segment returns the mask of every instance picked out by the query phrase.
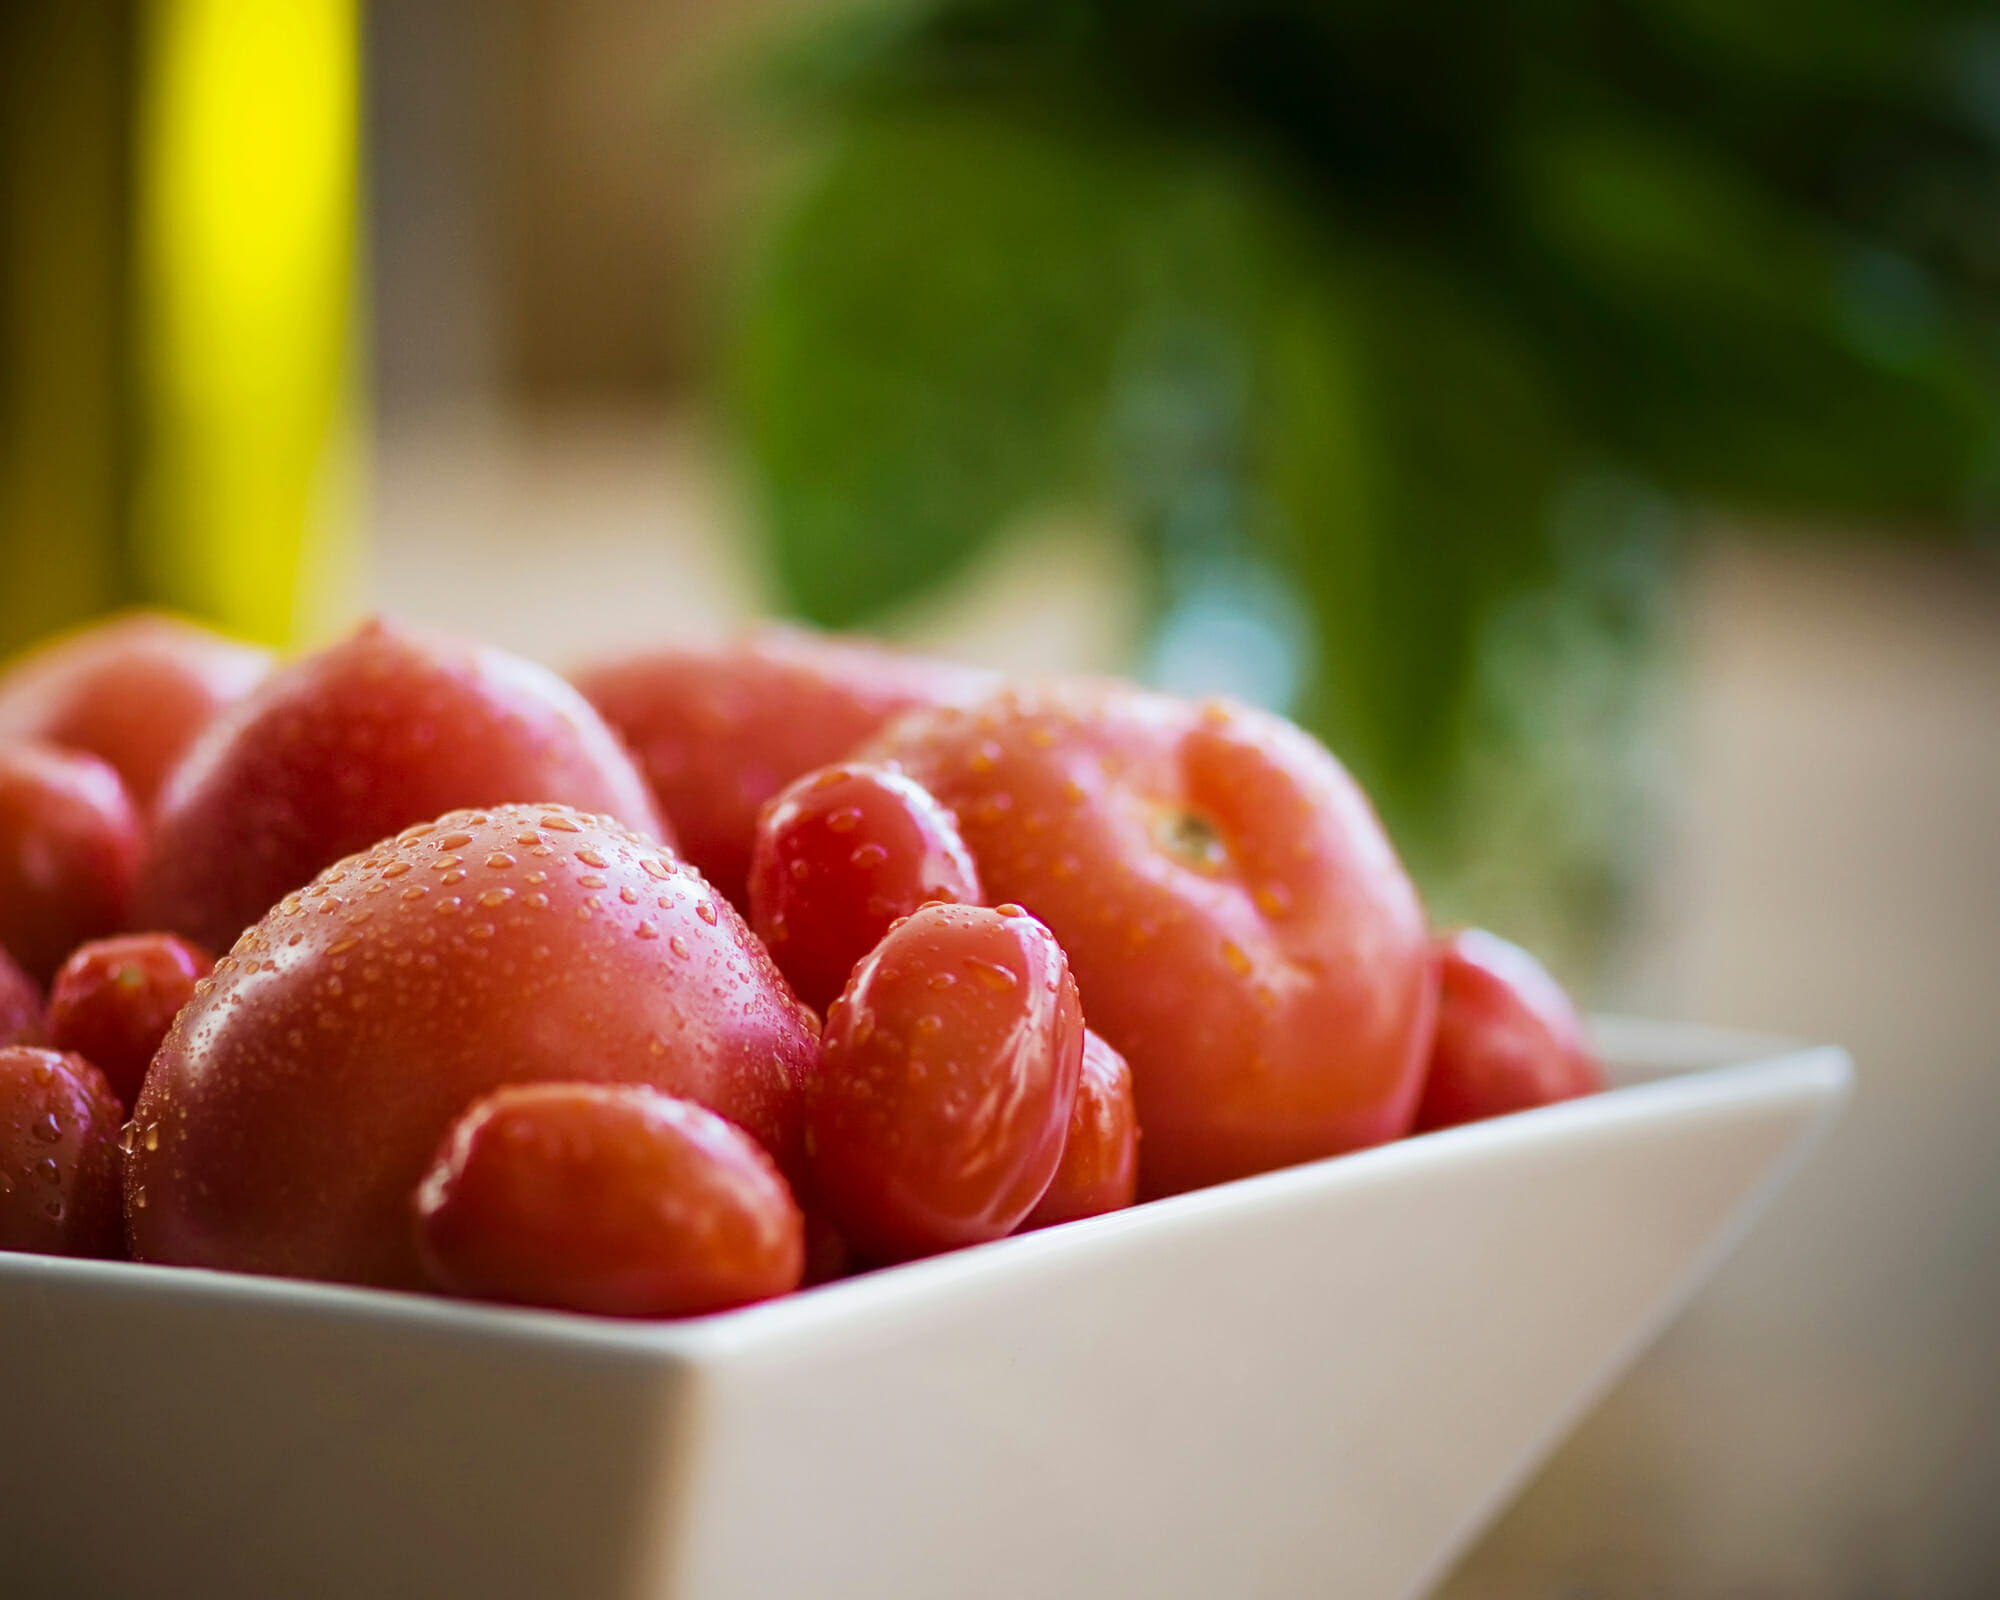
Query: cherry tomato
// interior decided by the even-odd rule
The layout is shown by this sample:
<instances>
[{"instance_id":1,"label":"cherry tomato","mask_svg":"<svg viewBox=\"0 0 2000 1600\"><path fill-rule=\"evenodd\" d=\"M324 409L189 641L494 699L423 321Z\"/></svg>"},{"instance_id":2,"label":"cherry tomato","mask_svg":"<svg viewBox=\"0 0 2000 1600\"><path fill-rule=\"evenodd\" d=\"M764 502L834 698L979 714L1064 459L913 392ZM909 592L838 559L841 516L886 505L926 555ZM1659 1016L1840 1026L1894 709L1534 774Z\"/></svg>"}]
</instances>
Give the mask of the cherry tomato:
<instances>
[{"instance_id":1,"label":"cherry tomato","mask_svg":"<svg viewBox=\"0 0 2000 1600\"><path fill-rule=\"evenodd\" d=\"M133 1116L148 1138L132 1151L127 1182L151 1198L131 1229L141 1259L407 1287L423 1284L409 1225L409 1198L450 1124L476 1097L508 1084L581 1079L644 1084L706 1105L754 1135L789 1172L802 1162L802 1084L817 1057L817 1019L798 1002L740 917L669 850L612 822L560 807L506 806L426 822L335 866L278 905L221 960L177 1018L148 1073Z\"/></svg>"},{"instance_id":2,"label":"cherry tomato","mask_svg":"<svg viewBox=\"0 0 2000 1600\"><path fill-rule=\"evenodd\" d=\"M760 819L749 883L750 920L801 999L823 1012L843 989L856 963L880 942L894 921L930 901L978 904L982 896L975 868L950 814L907 776L884 769L857 765L824 767L797 780L766 807Z\"/></svg>"},{"instance_id":3,"label":"cherry tomato","mask_svg":"<svg viewBox=\"0 0 2000 1600\"><path fill-rule=\"evenodd\" d=\"M131 934L87 943L74 952L57 974L49 998L47 1021L50 1041L57 1049L81 1054L101 1070L124 1106L135 1104L147 1070L173 1020L214 965L210 954L170 934Z\"/></svg>"},{"instance_id":4,"label":"cherry tomato","mask_svg":"<svg viewBox=\"0 0 2000 1600\"><path fill-rule=\"evenodd\" d=\"M84 940L114 931L125 922L140 848L140 821L114 769L95 756L36 743L0 741L0 944L38 983L46 983L69 951Z\"/></svg>"},{"instance_id":5,"label":"cherry tomato","mask_svg":"<svg viewBox=\"0 0 2000 1600\"><path fill-rule=\"evenodd\" d=\"M1116 683L1014 687L973 708L909 714L855 758L896 762L955 813L989 897L1020 902L1052 929L1070 958L1092 1026L1130 1062L1138 1105L1141 1194L1162 1195L1397 1138L1410 1127L1434 1025L1435 976L1421 904L1366 799L1336 760L1307 734L1279 717L1226 703L1197 704Z\"/></svg>"},{"instance_id":6,"label":"cherry tomato","mask_svg":"<svg viewBox=\"0 0 2000 1600\"><path fill-rule=\"evenodd\" d=\"M1087 1029L1077 1093L1059 1167L1048 1189L1023 1224L1023 1229L1035 1229L1129 1207L1135 1201L1138 1175L1138 1128L1130 1069L1126 1061L1094 1032Z\"/></svg>"},{"instance_id":7,"label":"cherry tomato","mask_svg":"<svg viewBox=\"0 0 2000 1600\"><path fill-rule=\"evenodd\" d=\"M1000 1237L1016 1228L1046 1191L1058 1166L1076 1092L1083 1048L1082 1010L1062 950L1048 930L1016 907L990 909L931 904L899 923L860 965L827 1017L820 1068L807 1087L808 1150L815 1196L840 1234L863 1256L878 1261L900 1260Z\"/></svg>"},{"instance_id":8,"label":"cherry tomato","mask_svg":"<svg viewBox=\"0 0 2000 1600\"><path fill-rule=\"evenodd\" d=\"M0 677L0 736L34 739L87 751L116 768L136 807L146 810L174 764L220 710L249 692L271 669L270 653L172 617L149 613L129 613L64 636L19 661Z\"/></svg>"},{"instance_id":9,"label":"cherry tomato","mask_svg":"<svg viewBox=\"0 0 2000 1600\"><path fill-rule=\"evenodd\" d=\"M118 1255L122 1248L119 1175L119 1141L123 1110L100 1071L76 1055L26 1046L0 1047L0 1250L93 1256Z\"/></svg>"},{"instance_id":10,"label":"cherry tomato","mask_svg":"<svg viewBox=\"0 0 2000 1600\"><path fill-rule=\"evenodd\" d=\"M4 948L0 948L0 1046L15 1044L35 1045L45 1041L45 1029L42 995L38 987L9 956Z\"/></svg>"},{"instance_id":11,"label":"cherry tomato","mask_svg":"<svg viewBox=\"0 0 2000 1600\"><path fill-rule=\"evenodd\" d=\"M1430 1066L1415 1125L1420 1132L1530 1108L1594 1092L1604 1087L1602 1070L1590 1048L1575 1009L1561 986L1529 952L1486 931L1460 931L1438 940L1442 999Z\"/></svg>"},{"instance_id":12,"label":"cherry tomato","mask_svg":"<svg viewBox=\"0 0 2000 1600\"><path fill-rule=\"evenodd\" d=\"M694 1103L637 1085L544 1084L502 1089L478 1101L455 1123L415 1196L417 1249L434 1283L460 1295L627 1317L679 1317L717 1311L789 1292L799 1286L805 1262L804 1221L782 1177L754 1138Z\"/></svg>"},{"instance_id":13,"label":"cherry tomato","mask_svg":"<svg viewBox=\"0 0 2000 1600\"><path fill-rule=\"evenodd\" d=\"M196 742L161 795L139 884L138 921L222 950L277 901L343 856L457 807L557 802L612 815L629 827L664 838L644 782L610 730L573 689L543 668L500 651L377 620L331 649L289 665L220 716Z\"/></svg>"},{"instance_id":14,"label":"cherry tomato","mask_svg":"<svg viewBox=\"0 0 2000 1600\"><path fill-rule=\"evenodd\" d=\"M734 905L747 907L747 880L760 807L801 774L836 761L902 709L974 699L996 686L995 676L965 666L897 653L868 643L822 638L787 628L762 628L721 649L660 651L602 664L576 675L576 683L634 750L662 810L676 829L684 854Z\"/></svg>"}]
</instances>

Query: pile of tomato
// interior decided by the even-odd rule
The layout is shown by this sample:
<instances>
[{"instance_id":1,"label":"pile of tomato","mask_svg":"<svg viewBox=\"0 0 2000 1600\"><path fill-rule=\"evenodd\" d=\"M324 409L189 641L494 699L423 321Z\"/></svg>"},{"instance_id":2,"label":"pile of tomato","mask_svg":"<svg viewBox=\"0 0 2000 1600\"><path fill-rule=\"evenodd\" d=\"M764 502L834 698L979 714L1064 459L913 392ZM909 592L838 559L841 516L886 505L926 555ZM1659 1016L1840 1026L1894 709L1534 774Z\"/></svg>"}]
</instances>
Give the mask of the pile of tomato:
<instances>
[{"instance_id":1,"label":"pile of tomato","mask_svg":"<svg viewBox=\"0 0 2000 1600\"><path fill-rule=\"evenodd\" d=\"M133 615L68 638L0 673L0 1248L209 1266L644 1317L714 1312L843 1275L1591 1091L1601 1080L1569 1000L1530 955L1486 933L1435 934L1371 807L1333 755L1284 719L1228 702L1190 702L1114 681L1018 681L866 645L764 629L718 649L654 651L563 678L504 652L383 621L290 664L175 620Z\"/></svg>"}]
</instances>

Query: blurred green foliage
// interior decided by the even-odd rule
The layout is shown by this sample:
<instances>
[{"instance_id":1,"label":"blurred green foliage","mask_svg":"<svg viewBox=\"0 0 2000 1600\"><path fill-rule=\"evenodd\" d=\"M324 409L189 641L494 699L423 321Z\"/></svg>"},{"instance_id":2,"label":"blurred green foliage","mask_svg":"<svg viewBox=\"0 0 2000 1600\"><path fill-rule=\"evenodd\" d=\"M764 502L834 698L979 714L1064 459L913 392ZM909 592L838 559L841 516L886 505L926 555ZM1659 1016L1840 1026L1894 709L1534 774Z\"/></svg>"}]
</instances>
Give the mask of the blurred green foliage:
<instances>
[{"instance_id":1,"label":"blurred green foliage","mask_svg":"<svg viewBox=\"0 0 2000 1600\"><path fill-rule=\"evenodd\" d=\"M1216 659L1320 732L1364 780L1447 911L1495 917L1518 894L1563 903L1576 929L1614 902L1648 781L1641 738L1682 504L1721 505L1788 522L1949 535L1991 517L2000 498L2000 28L1985 7L1935 0L1246 0L938 0L853 13L783 56L775 76L783 104L826 114L827 152L773 232L750 290L732 379L786 593L803 615L832 626L858 625L952 575L1016 518L1055 505L1090 505L1138 542L1156 590L1155 674L1173 683Z\"/></svg>"}]
</instances>

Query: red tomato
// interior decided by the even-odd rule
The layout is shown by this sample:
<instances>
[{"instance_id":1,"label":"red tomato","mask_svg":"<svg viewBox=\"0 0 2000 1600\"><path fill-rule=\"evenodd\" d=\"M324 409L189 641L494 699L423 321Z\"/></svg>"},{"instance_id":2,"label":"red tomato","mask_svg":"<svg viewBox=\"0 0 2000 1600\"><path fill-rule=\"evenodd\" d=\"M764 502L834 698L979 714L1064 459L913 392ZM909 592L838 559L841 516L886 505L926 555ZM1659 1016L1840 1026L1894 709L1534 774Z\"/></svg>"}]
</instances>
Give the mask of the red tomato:
<instances>
[{"instance_id":1,"label":"red tomato","mask_svg":"<svg viewBox=\"0 0 2000 1600\"><path fill-rule=\"evenodd\" d=\"M0 677L0 737L30 738L86 751L114 766L138 808L147 809L173 765L220 710L249 692L271 669L270 653L169 616L131 612L62 637L19 661Z\"/></svg>"},{"instance_id":2,"label":"red tomato","mask_svg":"<svg viewBox=\"0 0 2000 1600\"><path fill-rule=\"evenodd\" d=\"M1044 1194L1057 1170L1077 1088L1084 1034L1080 1003L1062 951L1048 930L1016 907L992 909L930 904L898 924L860 965L828 1016L819 1071L807 1084L807 1139L815 1196L840 1234L861 1254L876 1261L900 1260L1000 1237L1014 1229Z\"/></svg>"},{"instance_id":3,"label":"red tomato","mask_svg":"<svg viewBox=\"0 0 2000 1600\"><path fill-rule=\"evenodd\" d=\"M801 1086L816 1057L816 1019L793 998L765 951L734 911L667 849L612 822L559 807L506 806L422 824L332 868L275 907L203 980L156 1056L133 1116L146 1135L130 1162L134 1250L143 1259L396 1286L422 1284L409 1224L409 1198L450 1124L475 1097L507 1084L581 1079L646 1084L703 1104L753 1133L788 1171L800 1161Z\"/></svg>"},{"instance_id":4,"label":"red tomato","mask_svg":"<svg viewBox=\"0 0 2000 1600\"><path fill-rule=\"evenodd\" d=\"M788 629L764 628L722 649L661 651L606 663L576 675L577 684L635 751L660 806L679 834L683 852L735 905L747 906L747 882L759 809L804 772L839 760L892 716L906 708L964 701L986 693L998 682L994 675L956 664L896 653L871 644L827 639Z\"/></svg>"},{"instance_id":5,"label":"red tomato","mask_svg":"<svg viewBox=\"0 0 2000 1600\"><path fill-rule=\"evenodd\" d=\"M930 901L976 904L983 899L975 867L950 814L908 777L879 767L828 766L799 778L766 807L760 820L749 882L750 921L800 998L823 1012L844 987L855 965L881 941L894 921Z\"/></svg>"},{"instance_id":6,"label":"red tomato","mask_svg":"<svg viewBox=\"0 0 2000 1600\"><path fill-rule=\"evenodd\" d=\"M1059 1166L1048 1189L1023 1224L1023 1229L1036 1229L1129 1207L1135 1201L1138 1176L1138 1128L1130 1068L1124 1059L1093 1031L1087 1029L1077 1092Z\"/></svg>"},{"instance_id":7,"label":"red tomato","mask_svg":"<svg viewBox=\"0 0 2000 1600\"><path fill-rule=\"evenodd\" d=\"M1324 747L1284 719L1235 705L1194 703L1111 683L1021 686L970 709L910 714L856 758L897 762L955 813L988 895L1021 903L1053 930L1072 962L1091 1024L1130 1061L1142 1129L1140 1192L1161 1195L1394 1139L1410 1126L1435 1019L1435 978L1419 899L1363 794Z\"/></svg>"},{"instance_id":8,"label":"red tomato","mask_svg":"<svg viewBox=\"0 0 2000 1600\"><path fill-rule=\"evenodd\" d=\"M1526 1109L1594 1092L1604 1087L1603 1075L1568 995L1530 952L1483 930L1465 930L1438 939L1442 1002L1431 1062L1414 1127L1426 1131Z\"/></svg>"},{"instance_id":9,"label":"red tomato","mask_svg":"<svg viewBox=\"0 0 2000 1600\"><path fill-rule=\"evenodd\" d=\"M47 1021L50 1041L55 1048L84 1056L102 1071L123 1105L134 1105L150 1063L173 1020L215 963L208 953L170 934L131 934L87 943L73 953L56 975L49 999Z\"/></svg>"},{"instance_id":10,"label":"red tomato","mask_svg":"<svg viewBox=\"0 0 2000 1600\"><path fill-rule=\"evenodd\" d=\"M664 838L644 782L608 728L572 688L539 666L506 653L377 620L335 647L284 668L216 721L198 741L161 795L139 885L138 921L222 950L280 899L334 862L404 828L461 807L557 802L611 815L629 827Z\"/></svg>"},{"instance_id":11,"label":"red tomato","mask_svg":"<svg viewBox=\"0 0 2000 1600\"><path fill-rule=\"evenodd\" d=\"M415 1196L417 1250L436 1285L460 1295L627 1317L678 1317L717 1311L790 1292L800 1284L805 1258L803 1219L784 1180L758 1142L726 1120L693 1103L637 1085L543 1084L502 1089L478 1101L455 1123Z\"/></svg>"},{"instance_id":12,"label":"red tomato","mask_svg":"<svg viewBox=\"0 0 2000 1600\"><path fill-rule=\"evenodd\" d=\"M43 1004L40 989L9 956L4 948L0 948L0 1046L15 1044L41 1044L45 1038Z\"/></svg>"},{"instance_id":13,"label":"red tomato","mask_svg":"<svg viewBox=\"0 0 2000 1600\"><path fill-rule=\"evenodd\" d=\"M123 1110L102 1074L79 1056L25 1046L0 1047L0 1250L93 1256L120 1255L122 1247L119 1182L119 1141Z\"/></svg>"},{"instance_id":14,"label":"red tomato","mask_svg":"<svg viewBox=\"0 0 2000 1600\"><path fill-rule=\"evenodd\" d=\"M46 983L69 951L84 940L110 932L124 923L140 850L140 821L114 769L95 756L30 742L0 742L0 944L36 982Z\"/></svg>"}]
</instances>

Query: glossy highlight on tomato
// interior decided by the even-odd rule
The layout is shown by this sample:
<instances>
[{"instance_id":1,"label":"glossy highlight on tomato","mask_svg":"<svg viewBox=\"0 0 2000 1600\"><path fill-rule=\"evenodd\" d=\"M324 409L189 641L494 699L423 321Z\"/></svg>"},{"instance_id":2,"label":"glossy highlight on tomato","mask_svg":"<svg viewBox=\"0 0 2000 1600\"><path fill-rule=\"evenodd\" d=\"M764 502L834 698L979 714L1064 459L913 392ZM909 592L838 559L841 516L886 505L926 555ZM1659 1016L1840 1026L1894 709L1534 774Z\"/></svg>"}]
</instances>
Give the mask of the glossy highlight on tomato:
<instances>
[{"instance_id":1,"label":"glossy highlight on tomato","mask_svg":"<svg viewBox=\"0 0 2000 1600\"><path fill-rule=\"evenodd\" d=\"M827 1016L819 1070L807 1084L807 1138L814 1198L843 1237L865 1258L878 1262L901 1260L1001 1237L1027 1217L1056 1174L1074 1101L1085 1040L1081 1006L1062 951L1047 929L1015 906L991 909L931 904L899 923L861 964Z\"/></svg>"},{"instance_id":2,"label":"glossy highlight on tomato","mask_svg":"<svg viewBox=\"0 0 2000 1600\"><path fill-rule=\"evenodd\" d=\"M1438 939L1442 999L1434 1046L1415 1128L1427 1131L1548 1104L1602 1090L1605 1079L1569 996L1535 957L1522 948L1483 930L1468 928Z\"/></svg>"},{"instance_id":3,"label":"glossy highlight on tomato","mask_svg":"<svg viewBox=\"0 0 2000 1600\"><path fill-rule=\"evenodd\" d=\"M153 1057L176 1016L215 963L209 953L171 934L141 933L91 941L78 948L57 972L48 1001L47 1026L51 1044L59 1050L75 1052L99 1067L124 1106L134 1105Z\"/></svg>"},{"instance_id":4,"label":"glossy highlight on tomato","mask_svg":"<svg viewBox=\"0 0 2000 1600\"><path fill-rule=\"evenodd\" d=\"M180 1014L149 1071L133 1117L148 1138L133 1150L126 1177L151 1203L133 1216L132 1249L140 1259L402 1287L424 1284L409 1226L409 1198L451 1123L474 1098L509 1084L582 1080L644 1084L707 1106L756 1137L786 1171L802 1162L801 1089L817 1055L817 1019L796 1000L739 915L667 848L610 820L555 806L509 806L446 814L335 865L277 905L222 958Z\"/></svg>"},{"instance_id":5,"label":"glossy highlight on tomato","mask_svg":"<svg viewBox=\"0 0 2000 1600\"><path fill-rule=\"evenodd\" d=\"M87 1256L116 1256L122 1251L119 1163L122 1108L100 1071L79 1056L28 1046L0 1047L0 1250Z\"/></svg>"},{"instance_id":6,"label":"glossy highlight on tomato","mask_svg":"<svg viewBox=\"0 0 2000 1600\"><path fill-rule=\"evenodd\" d=\"M1123 1058L1093 1031L1087 1029L1076 1097L1060 1163L1047 1191L1021 1226L1027 1231L1122 1209L1133 1205L1137 1193L1139 1135L1130 1068Z\"/></svg>"},{"instance_id":7,"label":"glossy highlight on tomato","mask_svg":"<svg viewBox=\"0 0 2000 1600\"><path fill-rule=\"evenodd\" d=\"M908 776L882 768L856 764L823 767L798 779L767 805L759 821L749 883L750 921L800 998L823 1012L844 988L856 964L883 939L893 922L932 901L977 905L983 898L975 867L951 815Z\"/></svg>"},{"instance_id":8,"label":"glossy highlight on tomato","mask_svg":"<svg viewBox=\"0 0 2000 1600\"><path fill-rule=\"evenodd\" d=\"M1162 1195L1384 1142L1408 1131L1435 1025L1435 974L1419 898L1364 795L1326 748L1283 718L1225 702L1195 703L1117 683L1019 684L974 707L907 714L856 757L898 764L955 813L989 897L1019 902L1051 928L1069 956L1091 1025L1131 1063L1141 1128L1140 1193Z\"/></svg>"},{"instance_id":9,"label":"glossy highlight on tomato","mask_svg":"<svg viewBox=\"0 0 2000 1600\"><path fill-rule=\"evenodd\" d=\"M695 1103L635 1085L541 1084L501 1089L479 1100L456 1121L415 1195L416 1246L432 1282L454 1294L624 1317L680 1317L718 1311L787 1293L799 1286L805 1263L804 1221L784 1180L760 1145L742 1130Z\"/></svg>"},{"instance_id":10,"label":"glossy highlight on tomato","mask_svg":"<svg viewBox=\"0 0 2000 1600\"><path fill-rule=\"evenodd\" d=\"M31 742L0 741L0 944L37 983L47 983L68 953L80 942L119 929L128 914L141 847L141 822L114 769L94 755Z\"/></svg>"}]
</instances>

